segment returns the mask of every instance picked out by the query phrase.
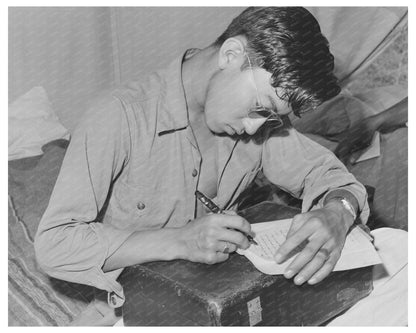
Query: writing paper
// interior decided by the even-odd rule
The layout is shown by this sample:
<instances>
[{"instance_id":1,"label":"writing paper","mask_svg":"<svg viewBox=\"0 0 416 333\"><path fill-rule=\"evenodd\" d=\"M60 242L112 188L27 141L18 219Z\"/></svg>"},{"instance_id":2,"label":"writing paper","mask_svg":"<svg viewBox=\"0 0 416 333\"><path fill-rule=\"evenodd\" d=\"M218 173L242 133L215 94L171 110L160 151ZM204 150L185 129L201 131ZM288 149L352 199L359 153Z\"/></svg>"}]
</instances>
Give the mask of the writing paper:
<instances>
[{"instance_id":1,"label":"writing paper","mask_svg":"<svg viewBox=\"0 0 416 333\"><path fill-rule=\"evenodd\" d=\"M291 253L286 261L281 264L277 264L273 258L276 252L284 242L292 221L291 219L287 219L268 222L252 224L252 231L255 235L255 239L258 245L251 244L247 250L238 249L237 253L244 255L261 271L266 274L283 274L285 270L307 243L302 244ZM348 234L340 257L334 269L336 271L346 270L373 265L382 263L368 235L360 228L356 226Z\"/></svg>"}]
</instances>

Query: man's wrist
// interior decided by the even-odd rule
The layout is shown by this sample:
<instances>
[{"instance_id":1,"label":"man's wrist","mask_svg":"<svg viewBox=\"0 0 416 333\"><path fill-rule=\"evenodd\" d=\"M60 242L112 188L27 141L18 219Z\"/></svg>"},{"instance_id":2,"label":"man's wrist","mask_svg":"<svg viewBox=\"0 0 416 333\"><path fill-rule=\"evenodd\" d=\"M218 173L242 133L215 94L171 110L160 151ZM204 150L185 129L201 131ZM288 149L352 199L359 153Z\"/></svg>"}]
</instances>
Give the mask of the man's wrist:
<instances>
[{"instance_id":1,"label":"man's wrist","mask_svg":"<svg viewBox=\"0 0 416 333\"><path fill-rule=\"evenodd\" d=\"M328 202L333 200L341 202L345 209L349 211L354 218L354 220L356 219L359 212L359 206L358 202L356 198L350 191L344 189L338 188L340 189L335 189L329 192L325 197L323 201L323 206L325 206Z\"/></svg>"},{"instance_id":2,"label":"man's wrist","mask_svg":"<svg viewBox=\"0 0 416 333\"><path fill-rule=\"evenodd\" d=\"M329 209L338 213L342 215L347 227L349 229L353 224L356 219L356 215L354 211L349 207L347 206L345 202L346 200L343 198L332 198L329 200L325 202L324 208Z\"/></svg>"},{"instance_id":3,"label":"man's wrist","mask_svg":"<svg viewBox=\"0 0 416 333\"><path fill-rule=\"evenodd\" d=\"M379 114L377 115L371 116L366 119L365 120L368 126L371 130L375 132L375 131L379 130L383 123L383 119L381 115Z\"/></svg>"},{"instance_id":4,"label":"man's wrist","mask_svg":"<svg viewBox=\"0 0 416 333\"><path fill-rule=\"evenodd\" d=\"M167 229L171 234L171 240L172 242L169 250L168 251L169 260L173 260L180 259L186 260L188 259L188 255L187 250L186 241L183 237L183 232L182 228L170 228L172 229Z\"/></svg>"}]
</instances>

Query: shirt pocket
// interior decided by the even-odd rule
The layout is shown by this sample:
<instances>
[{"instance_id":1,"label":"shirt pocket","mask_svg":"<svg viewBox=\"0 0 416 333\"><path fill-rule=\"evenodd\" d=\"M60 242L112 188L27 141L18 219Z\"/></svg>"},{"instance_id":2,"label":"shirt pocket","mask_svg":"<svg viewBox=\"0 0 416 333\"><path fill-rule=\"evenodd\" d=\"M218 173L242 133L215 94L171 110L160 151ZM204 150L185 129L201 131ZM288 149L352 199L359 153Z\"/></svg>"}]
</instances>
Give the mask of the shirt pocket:
<instances>
[{"instance_id":1,"label":"shirt pocket","mask_svg":"<svg viewBox=\"0 0 416 333\"><path fill-rule=\"evenodd\" d=\"M112 220L119 220L119 222L127 227L132 227L137 230L153 228L158 228L164 224L166 219L165 214L166 208L163 204L163 197L150 185L138 185L136 184L132 185L120 180L113 190L112 207Z\"/></svg>"}]
</instances>

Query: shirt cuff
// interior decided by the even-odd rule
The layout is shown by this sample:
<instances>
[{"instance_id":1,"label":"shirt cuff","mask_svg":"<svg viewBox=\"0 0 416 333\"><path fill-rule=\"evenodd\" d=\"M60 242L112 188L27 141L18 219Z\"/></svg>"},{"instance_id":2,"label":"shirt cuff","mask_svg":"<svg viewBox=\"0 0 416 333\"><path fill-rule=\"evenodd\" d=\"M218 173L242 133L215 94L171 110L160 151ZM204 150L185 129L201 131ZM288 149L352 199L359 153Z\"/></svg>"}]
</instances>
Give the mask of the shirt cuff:
<instances>
[{"instance_id":1,"label":"shirt cuff","mask_svg":"<svg viewBox=\"0 0 416 333\"><path fill-rule=\"evenodd\" d=\"M122 268L113 271L105 272L102 270L105 260L113 254L131 235L133 231L122 230L114 227L96 223L93 228L101 244L106 244L106 248L100 262L100 266L97 270L97 275L93 284L98 288L106 290L108 293L108 303L111 307L116 308L121 306L124 304L125 298L122 286L116 281L123 270ZM102 286L98 286L99 283Z\"/></svg>"}]
</instances>

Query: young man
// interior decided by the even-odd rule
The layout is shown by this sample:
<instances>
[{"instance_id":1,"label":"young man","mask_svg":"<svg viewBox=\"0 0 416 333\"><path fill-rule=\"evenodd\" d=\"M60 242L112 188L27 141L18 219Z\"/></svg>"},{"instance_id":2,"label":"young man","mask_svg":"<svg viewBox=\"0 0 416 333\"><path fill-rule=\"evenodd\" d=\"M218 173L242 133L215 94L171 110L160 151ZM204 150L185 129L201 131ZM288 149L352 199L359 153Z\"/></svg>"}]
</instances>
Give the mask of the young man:
<instances>
[{"instance_id":1,"label":"young man","mask_svg":"<svg viewBox=\"0 0 416 333\"><path fill-rule=\"evenodd\" d=\"M285 275L297 284L320 282L331 272L339 257L349 228L357 215L365 222L368 212L365 189L330 152L288 127L278 130L259 141L249 138L268 129L282 126L281 118L293 111L298 114L311 109L338 94L339 90L333 72L333 57L315 19L304 8L249 8L237 17L214 44L202 50L189 50L169 67L117 90L90 109L74 133L49 204L40 224L35 243L38 261L47 273L57 278L95 286L119 297L118 306L122 304L123 290L115 279L124 267L149 261L181 259L211 264L227 260L230 252L250 246L244 234L250 234L250 224L234 213L208 215L193 194L198 190L213 198L220 207L232 211L235 207L235 200L261 169L270 181L303 200L302 214L295 217L287 241L276 255L276 261L281 262L290 251L308 238L309 243L290 266Z\"/></svg>"}]
</instances>

